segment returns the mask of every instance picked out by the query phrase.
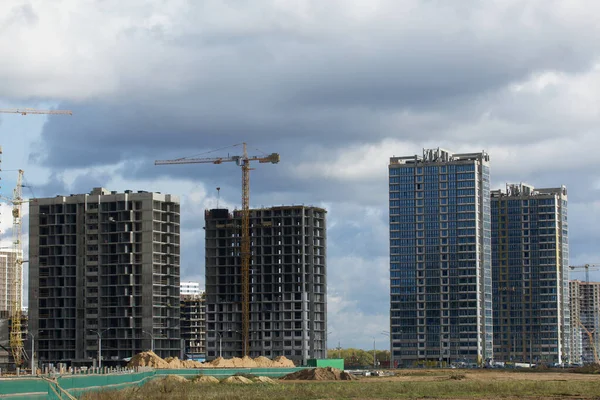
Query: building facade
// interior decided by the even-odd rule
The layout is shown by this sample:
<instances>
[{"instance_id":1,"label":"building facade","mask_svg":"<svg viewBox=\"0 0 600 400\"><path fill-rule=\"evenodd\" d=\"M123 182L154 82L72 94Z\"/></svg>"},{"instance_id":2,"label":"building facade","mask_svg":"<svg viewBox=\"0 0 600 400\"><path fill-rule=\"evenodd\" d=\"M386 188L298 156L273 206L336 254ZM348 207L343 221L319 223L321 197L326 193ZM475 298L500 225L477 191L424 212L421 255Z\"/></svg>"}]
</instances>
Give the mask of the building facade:
<instances>
[{"instance_id":1,"label":"building facade","mask_svg":"<svg viewBox=\"0 0 600 400\"><path fill-rule=\"evenodd\" d=\"M15 257L15 250L0 250L0 311L11 311L17 295L18 293L20 301L19 307L23 310L23 298L22 294L23 282L23 277L21 272L20 283L17 283L15 274L17 257ZM18 258L22 260L22 254Z\"/></svg>"},{"instance_id":2,"label":"building facade","mask_svg":"<svg viewBox=\"0 0 600 400\"><path fill-rule=\"evenodd\" d=\"M183 295L197 295L203 293L203 292L200 288L200 284L197 282L191 282L187 281L189 282L181 282L180 287L180 294Z\"/></svg>"},{"instance_id":3,"label":"building facade","mask_svg":"<svg viewBox=\"0 0 600 400\"><path fill-rule=\"evenodd\" d=\"M598 351L600 350L600 282L590 282L588 283L575 280L570 281L570 291L571 325L572 333L571 338L572 348L571 346L572 353L571 362L588 364L597 362Z\"/></svg>"},{"instance_id":4,"label":"building facade","mask_svg":"<svg viewBox=\"0 0 600 400\"><path fill-rule=\"evenodd\" d=\"M161 357L180 356L179 312L180 256L180 207L178 198L167 194L127 191L123 194L101 188L94 188L90 194L84 194L38 199L30 203L29 286L29 307L30 325L33 331L38 331L39 359L44 362L89 363L98 358L98 350L101 339L102 357L104 363L129 357L153 347Z\"/></svg>"},{"instance_id":5,"label":"building facade","mask_svg":"<svg viewBox=\"0 0 600 400\"><path fill-rule=\"evenodd\" d=\"M391 299L390 322L392 360L395 365L427 365L464 362L481 364L492 357L491 248L489 155L485 153L456 154L442 149L424 150L422 156L390 157L389 172L390 265L390 291Z\"/></svg>"},{"instance_id":6,"label":"building facade","mask_svg":"<svg viewBox=\"0 0 600 400\"><path fill-rule=\"evenodd\" d=\"M205 293L198 289L198 293L192 294L181 292L180 313L180 318L181 336L185 343L184 352L186 358L198 361L204 361L206 356L206 350L205 346L206 340L206 312Z\"/></svg>"},{"instance_id":7,"label":"building facade","mask_svg":"<svg viewBox=\"0 0 600 400\"><path fill-rule=\"evenodd\" d=\"M322 208L299 206L283 206L271 208L251 210L250 228L251 232L250 299L250 346L248 353L251 357L263 356L270 357L284 356L298 363L305 363L308 358L326 358L327 309L326 258L326 211ZM205 215L206 251L207 358L212 359L222 354L225 358L242 355L241 269L240 250L241 212L230 213L227 209L207 210Z\"/></svg>"},{"instance_id":8,"label":"building facade","mask_svg":"<svg viewBox=\"0 0 600 400\"><path fill-rule=\"evenodd\" d=\"M568 269L569 254L567 212L567 191L565 187L546 189L536 189L532 186L523 184L507 184L506 191L498 190L492 192L492 253L494 321L494 360L540 363L560 363L570 361L570 348L571 344L570 329Z\"/></svg>"}]
</instances>

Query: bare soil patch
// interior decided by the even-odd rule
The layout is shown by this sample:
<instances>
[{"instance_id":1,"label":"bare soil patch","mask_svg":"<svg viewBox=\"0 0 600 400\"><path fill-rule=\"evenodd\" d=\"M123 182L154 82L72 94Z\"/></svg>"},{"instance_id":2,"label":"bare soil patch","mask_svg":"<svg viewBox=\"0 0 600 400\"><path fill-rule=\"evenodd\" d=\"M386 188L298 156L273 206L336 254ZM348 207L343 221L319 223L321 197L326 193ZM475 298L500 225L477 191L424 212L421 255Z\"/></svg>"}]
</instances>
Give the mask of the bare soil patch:
<instances>
[{"instance_id":1,"label":"bare soil patch","mask_svg":"<svg viewBox=\"0 0 600 400\"><path fill-rule=\"evenodd\" d=\"M287 375L279 379L286 380L300 380L323 381L346 380L358 380L355 376L335 368L331 367L324 368L319 368L307 369L295 372Z\"/></svg>"}]
</instances>

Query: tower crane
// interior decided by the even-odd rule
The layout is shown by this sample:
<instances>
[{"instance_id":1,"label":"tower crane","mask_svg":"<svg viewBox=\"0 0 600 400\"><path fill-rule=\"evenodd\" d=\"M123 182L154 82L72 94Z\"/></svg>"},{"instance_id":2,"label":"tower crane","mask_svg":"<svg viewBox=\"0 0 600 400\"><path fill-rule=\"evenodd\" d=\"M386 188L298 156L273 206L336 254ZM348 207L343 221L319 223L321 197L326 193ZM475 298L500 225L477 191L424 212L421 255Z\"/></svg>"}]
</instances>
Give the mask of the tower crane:
<instances>
[{"instance_id":1,"label":"tower crane","mask_svg":"<svg viewBox=\"0 0 600 400\"><path fill-rule=\"evenodd\" d=\"M589 329L585 325L581 320L582 319L578 316L577 324L583 329L588 337L589 342L589 346L592 351L595 363L600 364L594 337L597 333L595 328ZM590 281L589 276L589 271L596 271L600 270L600 264L586 264L582 265L574 266L569 266L570 270L581 269L585 269L585 277L586 285L589 285ZM588 302L588 306L585 311L586 315L586 322L588 325L593 318L595 313L597 315L600 311L600 310L596 310L590 309L590 304L594 304L592 302ZM594 324L595 327L599 324Z\"/></svg>"},{"instance_id":2,"label":"tower crane","mask_svg":"<svg viewBox=\"0 0 600 400\"><path fill-rule=\"evenodd\" d=\"M234 156L211 158L182 158L171 160L156 160L155 165L191 164L198 163L204 163L221 164L224 162L235 162L242 170L242 208L241 241L241 266L242 288L242 347L244 356L248 355L249 343L250 309L249 287L250 249L250 234L249 229L250 211L249 207L250 185L249 179L250 177L250 163L254 161L261 163L270 163L275 164L280 161L280 156L277 152L264 156L248 156L247 151L247 143L241 143L243 149L241 156Z\"/></svg>"},{"instance_id":3,"label":"tower crane","mask_svg":"<svg viewBox=\"0 0 600 400\"><path fill-rule=\"evenodd\" d=\"M11 313L11 320L10 343L11 350L15 364L18 368L22 365L23 343L21 328L22 288L22 267L24 262L23 257L22 240L22 206L23 202L22 193L23 170L19 170L18 173L17 183L13 191L13 196L12 203L13 207L12 211L13 219L13 256L15 266L14 277L14 289L15 293Z\"/></svg>"},{"instance_id":4,"label":"tower crane","mask_svg":"<svg viewBox=\"0 0 600 400\"><path fill-rule=\"evenodd\" d=\"M45 114L66 115L72 115L72 111L68 110L41 110L29 108L20 108L18 109L0 109L0 113L9 113L25 115L30 114Z\"/></svg>"},{"instance_id":5,"label":"tower crane","mask_svg":"<svg viewBox=\"0 0 600 400\"><path fill-rule=\"evenodd\" d=\"M24 352L21 328L22 286L22 265L24 262L22 252L22 205L24 202L22 196L22 190L23 170L19 170L18 173L17 185L13 191L13 197L11 201L13 208L12 212L13 216L13 229L14 271L14 276L15 296L12 307L11 314L11 321L10 344L11 350L16 367L20 367L23 362L22 354ZM15 109L0 109L0 113L17 114L25 115L32 114L67 115L72 115L72 111L68 110L42 110L30 108L19 108ZM0 154L3 152L0 147Z\"/></svg>"}]
</instances>

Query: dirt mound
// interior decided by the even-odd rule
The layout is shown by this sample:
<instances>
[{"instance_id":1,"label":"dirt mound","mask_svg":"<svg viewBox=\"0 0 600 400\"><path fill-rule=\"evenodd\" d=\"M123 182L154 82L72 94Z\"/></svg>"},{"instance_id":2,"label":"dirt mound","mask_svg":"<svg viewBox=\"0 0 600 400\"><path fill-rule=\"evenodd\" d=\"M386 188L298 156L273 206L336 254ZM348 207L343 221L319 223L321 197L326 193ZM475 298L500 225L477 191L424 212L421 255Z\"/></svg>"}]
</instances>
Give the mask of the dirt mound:
<instances>
[{"instance_id":1,"label":"dirt mound","mask_svg":"<svg viewBox=\"0 0 600 400\"><path fill-rule=\"evenodd\" d=\"M263 356L260 356L256 358L255 357L254 361L260 369L261 368L265 368L272 367L273 363L273 361Z\"/></svg>"},{"instance_id":2,"label":"dirt mound","mask_svg":"<svg viewBox=\"0 0 600 400\"><path fill-rule=\"evenodd\" d=\"M169 364L164 360L153 352L148 350L147 352L143 352L136 355L131 359L127 365L128 368L141 367L150 367L158 369L162 369L169 368Z\"/></svg>"},{"instance_id":3,"label":"dirt mound","mask_svg":"<svg viewBox=\"0 0 600 400\"><path fill-rule=\"evenodd\" d=\"M280 356L275 358L272 362L272 367L295 367L295 366L294 362L288 359L284 356Z\"/></svg>"},{"instance_id":4,"label":"dirt mound","mask_svg":"<svg viewBox=\"0 0 600 400\"><path fill-rule=\"evenodd\" d=\"M210 376L199 376L193 380L193 383L200 384L218 383L220 382L217 378Z\"/></svg>"},{"instance_id":5,"label":"dirt mound","mask_svg":"<svg viewBox=\"0 0 600 400\"><path fill-rule=\"evenodd\" d=\"M258 383L273 384L277 384L277 382L272 379L268 377L263 376L260 376L253 378L253 382Z\"/></svg>"},{"instance_id":6,"label":"dirt mound","mask_svg":"<svg viewBox=\"0 0 600 400\"><path fill-rule=\"evenodd\" d=\"M255 360L247 356L242 357L244 358L239 359L240 367L249 368L256 368L259 366L258 365Z\"/></svg>"},{"instance_id":7,"label":"dirt mound","mask_svg":"<svg viewBox=\"0 0 600 400\"><path fill-rule=\"evenodd\" d=\"M175 383L187 383L190 381L189 380L181 376L175 375L169 375L162 379L162 382L166 384Z\"/></svg>"},{"instance_id":8,"label":"dirt mound","mask_svg":"<svg viewBox=\"0 0 600 400\"><path fill-rule=\"evenodd\" d=\"M328 367L324 368L317 368L301 370L287 375L280 379L287 380L313 380L318 381L341 380L356 380L357 378L350 374L332 367Z\"/></svg>"},{"instance_id":9,"label":"dirt mound","mask_svg":"<svg viewBox=\"0 0 600 400\"><path fill-rule=\"evenodd\" d=\"M232 368L234 367L233 360L231 359L225 359L221 357L219 357L209 362L203 364L208 364L216 368Z\"/></svg>"},{"instance_id":10,"label":"dirt mound","mask_svg":"<svg viewBox=\"0 0 600 400\"><path fill-rule=\"evenodd\" d=\"M127 365L129 368L140 367L149 367L157 369L172 369L195 368L262 368L295 367L294 362L283 356L278 357L273 360L261 356L254 359L247 356L240 358L235 357L231 359L225 359L220 357L208 362L203 363L190 360L181 360L176 357L168 357L164 360L151 351L147 351L138 354L133 357Z\"/></svg>"},{"instance_id":11,"label":"dirt mound","mask_svg":"<svg viewBox=\"0 0 600 400\"><path fill-rule=\"evenodd\" d=\"M222 381L222 383L233 384L252 384L253 382L249 379L242 376L230 376Z\"/></svg>"}]
</instances>

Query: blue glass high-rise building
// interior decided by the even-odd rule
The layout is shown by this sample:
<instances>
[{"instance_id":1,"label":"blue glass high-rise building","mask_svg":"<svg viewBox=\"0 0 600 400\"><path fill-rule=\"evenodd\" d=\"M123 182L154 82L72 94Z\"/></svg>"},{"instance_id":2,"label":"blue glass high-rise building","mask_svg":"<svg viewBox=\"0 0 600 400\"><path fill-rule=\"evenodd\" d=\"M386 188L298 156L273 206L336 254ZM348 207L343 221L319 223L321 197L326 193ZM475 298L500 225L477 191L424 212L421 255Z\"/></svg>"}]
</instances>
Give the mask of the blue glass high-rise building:
<instances>
[{"instance_id":1,"label":"blue glass high-rise building","mask_svg":"<svg viewBox=\"0 0 600 400\"><path fill-rule=\"evenodd\" d=\"M567 191L565 187L545 189L537 189L527 184L508 184L505 191L498 190L491 193L492 217L492 251L494 325L494 359L498 361L557 363L570 361L571 350L568 269L569 255L567 209Z\"/></svg>"},{"instance_id":2,"label":"blue glass high-rise building","mask_svg":"<svg viewBox=\"0 0 600 400\"><path fill-rule=\"evenodd\" d=\"M397 365L428 365L464 362L480 364L491 358L493 349L492 312L490 191L490 177L489 156L486 152L457 154L441 149L424 149L423 156L391 157L389 167L390 284L391 303L390 318L390 336L393 362Z\"/></svg>"}]
</instances>

